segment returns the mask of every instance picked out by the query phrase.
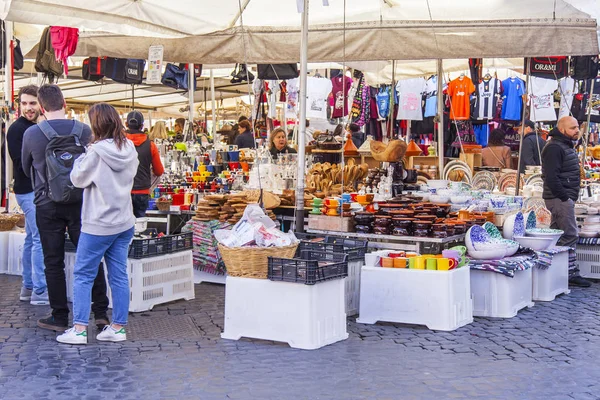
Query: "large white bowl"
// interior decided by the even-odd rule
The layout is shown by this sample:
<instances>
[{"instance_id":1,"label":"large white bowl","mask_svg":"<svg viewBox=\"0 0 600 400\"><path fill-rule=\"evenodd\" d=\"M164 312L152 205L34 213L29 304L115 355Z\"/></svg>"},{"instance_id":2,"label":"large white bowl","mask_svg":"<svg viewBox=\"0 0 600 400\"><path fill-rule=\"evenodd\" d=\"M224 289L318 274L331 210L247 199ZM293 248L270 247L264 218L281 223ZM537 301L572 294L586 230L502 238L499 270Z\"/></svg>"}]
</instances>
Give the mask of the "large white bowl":
<instances>
[{"instance_id":1,"label":"large white bowl","mask_svg":"<svg viewBox=\"0 0 600 400\"><path fill-rule=\"evenodd\" d=\"M433 194L432 193L429 197L429 201L432 203L439 204L447 204L450 199L450 197L445 195Z\"/></svg>"},{"instance_id":2,"label":"large white bowl","mask_svg":"<svg viewBox=\"0 0 600 400\"><path fill-rule=\"evenodd\" d=\"M428 187L432 189L444 189L448 188L449 182L451 181L447 180L428 180L427 183Z\"/></svg>"},{"instance_id":3,"label":"large white bowl","mask_svg":"<svg viewBox=\"0 0 600 400\"><path fill-rule=\"evenodd\" d=\"M552 230L556 232L537 232L536 229L532 229L534 230L526 230L526 236L552 238L553 240L550 246L548 247L555 247L558 241L563 234L565 232L561 230Z\"/></svg>"},{"instance_id":4,"label":"large white bowl","mask_svg":"<svg viewBox=\"0 0 600 400\"><path fill-rule=\"evenodd\" d=\"M538 251L545 250L550 247L554 239L551 237L544 237L522 236L515 236L513 239L518 242L521 246L533 249L533 250Z\"/></svg>"},{"instance_id":5,"label":"large white bowl","mask_svg":"<svg viewBox=\"0 0 600 400\"><path fill-rule=\"evenodd\" d=\"M503 226L503 236L505 239L512 240L514 235L514 225L516 217L516 212L515 214L509 215L505 220Z\"/></svg>"},{"instance_id":6,"label":"large white bowl","mask_svg":"<svg viewBox=\"0 0 600 400\"><path fill-rule=\"evenodd\" d=\"M489 260L500 259L505 256L505 248L501 247L487 250L474 250L468 249L468 255L474 259Z\"/></svg>"},{"instance_id":7,"label":"large white bowl","mask_svg":"<svg viewBox=\"0 0 600 400\"><path fill-rule=\"evenodd\" d=\"M513 255L519 250L520 246L521 245L517 242L512 240L505 240L504 242L505 246L506 244L505 257L509 257Z\"/></svg>"},{"instance_id":8,"label":"large white bowl","mask_svg":"<svg viewBox=\"0 0 600 400\"><path fill-rule=\"evenodd\" d=\"M451 196L450 200L452 204L463 204L469 201L472 197L468 195L453 195L455 196Z\"/></svg>"}]
</instances>

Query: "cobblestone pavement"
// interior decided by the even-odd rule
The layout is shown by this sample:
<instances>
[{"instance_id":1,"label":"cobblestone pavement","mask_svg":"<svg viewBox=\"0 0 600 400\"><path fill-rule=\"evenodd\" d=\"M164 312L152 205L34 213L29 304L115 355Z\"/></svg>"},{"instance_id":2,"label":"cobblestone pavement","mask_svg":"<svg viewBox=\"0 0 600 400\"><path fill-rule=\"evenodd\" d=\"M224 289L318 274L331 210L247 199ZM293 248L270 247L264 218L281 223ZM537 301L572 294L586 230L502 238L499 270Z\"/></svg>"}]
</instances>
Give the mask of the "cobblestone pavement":
<instances>
[{"instance_id":1,"label":"cobblestone pavement","mask_svg":"<svg viewBox=\"0 0 600 400\"><path fill-rule=\"evenodd\" d=\"M0 399L48 399L69 398L102 399L115 396L124 399L459 399L600 399L600 367L598 363L600 348L600 283L588 289L576 289L552 302L540 302L511 319L476 318L474 323L453 332L432 332L423 327L384 323L373 325L357 324L353 317L348 320L349 339L314 351L291 349L285 344L254 340L231 341L219 339L223 324L224 286L208 284L196 285L196 300L175 302L130 316L130 341L120 343L97 343L92 332L88 346L59 345L54 340L56 333L36 328L36 320L48 312L48 307L31 305L17 301L20 277L0 275Z\"/></svg>"}]
</instances>

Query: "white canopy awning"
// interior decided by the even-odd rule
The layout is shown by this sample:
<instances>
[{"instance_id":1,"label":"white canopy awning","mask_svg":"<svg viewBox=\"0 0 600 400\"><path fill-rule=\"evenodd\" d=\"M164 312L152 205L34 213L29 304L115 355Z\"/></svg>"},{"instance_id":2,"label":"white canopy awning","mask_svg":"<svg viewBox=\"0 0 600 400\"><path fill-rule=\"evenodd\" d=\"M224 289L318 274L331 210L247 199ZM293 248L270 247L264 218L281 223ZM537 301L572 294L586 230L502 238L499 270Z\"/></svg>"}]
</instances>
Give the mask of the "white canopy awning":
<instances>
[{"instance_id":1,"label":"white canopy awning","mask_svg":"<svg viewBox=\"0 0 600 400\"><path fill-rule=\"evenodd\" d=\"M346 0L346 9L343 0L328 0L329 6L318 0L312 0L310 8L310 27L308 57L311 62L332 61L348 61L446 59L477 57L509 57L598 54L599 50L596 18L600 12L600 0L481 0L470 2L459 0ZM101 2L90 2L86 0L0 0L0 11L4 11L7 20L32 24L73 26L81 29L81 36L76 55L88 56L99 55L145 58L150 44L164 44L165 59L178 62L214 63L257 62L294 62L299 60L300 18L295 0L181 0L171 3L163 0L105 0ZM240 18L240 2L243 12Z\"/></svg>"}]
</instances>

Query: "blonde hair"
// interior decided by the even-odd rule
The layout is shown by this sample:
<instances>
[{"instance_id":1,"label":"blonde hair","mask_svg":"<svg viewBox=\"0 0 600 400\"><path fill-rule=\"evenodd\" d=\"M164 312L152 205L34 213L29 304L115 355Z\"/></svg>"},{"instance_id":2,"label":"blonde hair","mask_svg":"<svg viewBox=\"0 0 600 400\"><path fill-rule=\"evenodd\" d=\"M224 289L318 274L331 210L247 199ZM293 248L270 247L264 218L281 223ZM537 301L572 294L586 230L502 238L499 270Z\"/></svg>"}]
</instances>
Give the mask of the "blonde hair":
<instances>
[{"instance_id":1,"label":"blonde hair","mask_svg":"<svg viewBox=\"0 0 600 400\"><path fill-rule=\"evenodd\" d=\"M281 128L277 128L273 130L272 130L269 137L269 149L272 149L274 146L274 140L278 133L284 133L284 135L286 139L286 146L287 144L287 136L285 130Z\"/></svg>"},{"instance_id":2,"label":"blonde hair","mask_svg":"<svg viewBox=\"0 0 600 400\"><path fill-rule=\"evenodd\" d=\"M161 139L167 139L168 135L165 122L163 121L158 121L152 128L152 129L149 134L149 138L150 140Z\"/></svg>"}]
</instances>

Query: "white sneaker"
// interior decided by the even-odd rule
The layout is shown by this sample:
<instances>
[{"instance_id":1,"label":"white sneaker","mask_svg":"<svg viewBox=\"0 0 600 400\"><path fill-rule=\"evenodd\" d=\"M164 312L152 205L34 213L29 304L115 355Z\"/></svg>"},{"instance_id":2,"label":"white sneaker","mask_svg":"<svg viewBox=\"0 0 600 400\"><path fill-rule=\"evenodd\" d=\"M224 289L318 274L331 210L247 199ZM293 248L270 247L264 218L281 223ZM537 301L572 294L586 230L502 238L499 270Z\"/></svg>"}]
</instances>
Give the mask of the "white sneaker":
<instances>
[{"instance_id":1,"label":"white sneaker","mask_svg":"<svg viewBox=\"0 0 600 400\"><path fill-rule=\"evenodd\" d=\"M23 286L22 285L20 292L20 298L19 296L20 301L29 301L31 300L32 292L33 292L32 289L28 289Z\"/></svg>"},{"instance_id":2,"label":"white sneaker","mask_svg":"<svg viewBox=\"0 0 600 400\"><path fill-rule=\"evenodd\" d=\"M87 330L82 331L78 332L75 327L74 327L67 330L62 334L57 337L56 340L61 343L72 344L87 344Z\"/></svg>"},{"instance_id":3,"label":"white sneaker","mask_svg":"<svg viewBox=\"0 0 600 400\"><path fill-rule=\"evenodd\" d=\"M117 331L117 330L112 327L112 324L104 328L96 337L97 340L102 341L120 342L126 340L126 335L125 328L123 327Z\"/></svg>"}]
</instances>

